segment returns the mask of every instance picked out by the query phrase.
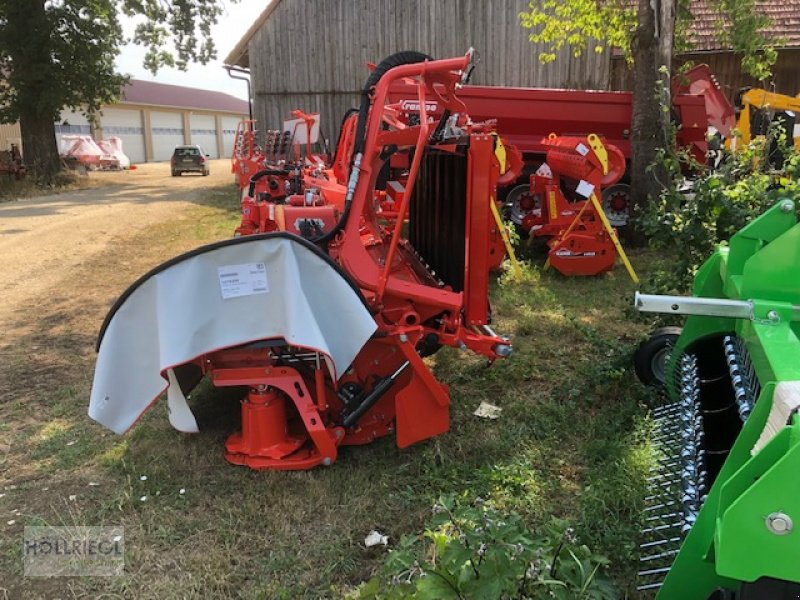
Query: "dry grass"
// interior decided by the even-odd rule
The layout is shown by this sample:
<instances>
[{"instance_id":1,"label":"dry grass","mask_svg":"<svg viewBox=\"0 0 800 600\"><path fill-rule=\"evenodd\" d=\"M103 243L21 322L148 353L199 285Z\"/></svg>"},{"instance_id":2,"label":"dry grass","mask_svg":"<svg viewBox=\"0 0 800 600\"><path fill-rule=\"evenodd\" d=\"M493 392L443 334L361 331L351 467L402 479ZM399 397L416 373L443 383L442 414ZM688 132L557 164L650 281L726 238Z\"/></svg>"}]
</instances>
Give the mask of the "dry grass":
<instances>
[{"instance_id":1,"label":"dry grass","mask_svg":"<svg viewBox=\"0 0 800 600\"><path fill-rule=\"evenodd\" d=\"M0 175L0 202L7 202L21 199L67 192L98 187L106 184L103 178L93 174L88 175L70 171L59 174L51 185L39 185L31 175L20 180L16 180L12 177Z\"/></svg>"},{"instance_id":2,"label":"dry grass","mask_svg":"<svg viewBox=\"0 0 800 600\"><path fill-rule=\"evenodd\" d=\"M237 427L238 398L205 389L192 397L202 434L181 436L168 425L164 403L151 410L127 437L113 436L85 415L94 359L93 340L107 307L126 286L149 267L196 245L230 235L236 220L236 198L232 191L211 191L208 204L117 245L105 255L82 267L82 293L75 292L75 281L65 281L35 312L36 318L15 324L24 333L12 346L0 347L0 520L0 598L36 597L175 598L193 597L300 598L336 597L371 574L386 551L363 548L364 535L376 527L393 539L422 528L434 498L446 492L491 496L500 504L523 512L534 526L555 514L571 519L584 539L613 558L618 582L631 589L635 534L645 462L642 451L647 427L642 392L627 367L631 348L648 327L629 312L632 287L622 270L598 279L570 280L528 269L525 281L494 286L496 330L515 334L515 357L488 368L482 359L446 349L432 360L438 376L451 385L454 406L450 433L402 452L387 438L367 447L344 448L333 468L291 473L255 472L227 465L222 455L222 441ZM123 577L38 580L21 577L20 541L23 525L50 524L124 525L126 541L126 569ZM482 399L504 407L501 420L486 422L470 414Z\"/></svg>"}]
</instances>

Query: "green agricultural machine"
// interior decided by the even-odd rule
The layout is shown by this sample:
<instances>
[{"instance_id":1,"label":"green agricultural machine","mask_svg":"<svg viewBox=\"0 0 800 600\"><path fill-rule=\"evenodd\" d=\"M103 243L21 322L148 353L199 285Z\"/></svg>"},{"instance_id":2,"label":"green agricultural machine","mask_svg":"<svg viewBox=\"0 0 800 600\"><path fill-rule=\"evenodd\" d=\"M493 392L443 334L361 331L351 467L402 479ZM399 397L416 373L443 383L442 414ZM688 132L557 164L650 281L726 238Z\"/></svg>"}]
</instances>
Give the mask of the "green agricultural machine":
<instances>
[{"instance_id":1,"label":"green agricultural machine","mask_svg":"<svg viewBox=\"0 0 800 600\"><path fill-rule=\"evenodd\" d=\"M655 445L660 457L649 482L639 577L643 598L654 594L660 600L800 600L800 341L800 228L795 201L783 199L738 233L705 262L696 275L692 297L662 296L637 294L635 302L639 311L687 316L683 330L661 329L636 352L637 370L647 382L662 379L670 402L656 409Z\"/></svg>"}]
</instances>

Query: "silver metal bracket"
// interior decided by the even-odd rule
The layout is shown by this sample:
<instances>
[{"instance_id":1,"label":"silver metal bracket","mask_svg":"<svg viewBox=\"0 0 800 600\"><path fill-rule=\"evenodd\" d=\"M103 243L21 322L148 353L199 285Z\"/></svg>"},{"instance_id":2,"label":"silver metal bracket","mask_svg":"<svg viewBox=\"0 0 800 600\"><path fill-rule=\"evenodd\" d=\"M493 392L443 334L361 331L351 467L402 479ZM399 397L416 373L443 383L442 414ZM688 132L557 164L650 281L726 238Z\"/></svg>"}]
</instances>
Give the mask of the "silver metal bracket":
<instances>
[{"instance_id":1,"label":"silver metal bracket","mask_svg":"<svg viewBox=\"0 0 800 600\"><path fill-rule=\"evenodd\" d=\"M726 318L732 318L753 320L754 316L754 306L752 301L746 301L710 298L642 294L635 292L634 306L639 312L684 315L707 316Z\"/></svg>"},{"instance_id":2,"label":"silver metal bracket","mask_svg":"<svg viewBox=\"0 0 800 600\"><path fill-rule=\"evenodd\" d=\"M696 316L707 316L723 318L745 319L764 324L777 324L781 322L781 317L777 310L770 310L764 319L757 318L754 311L754 302L750 300L737 300L697 297L643 294L635 292L634 305L639 312ZM800 321L800 305L790 305L789 321L795 322Z\"/></svg>"}]
</instances>

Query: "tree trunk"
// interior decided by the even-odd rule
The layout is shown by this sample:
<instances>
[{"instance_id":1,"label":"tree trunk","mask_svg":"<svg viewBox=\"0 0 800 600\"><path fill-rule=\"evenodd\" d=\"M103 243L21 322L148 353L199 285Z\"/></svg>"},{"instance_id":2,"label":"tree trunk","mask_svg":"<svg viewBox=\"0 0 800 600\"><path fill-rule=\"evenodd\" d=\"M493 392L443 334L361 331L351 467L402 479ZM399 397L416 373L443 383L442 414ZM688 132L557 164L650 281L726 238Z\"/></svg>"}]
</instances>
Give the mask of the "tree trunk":
<instances>
[{"instance_id":1,"label":"tree trunk","mask_svg":"<svg viewBox=\"0 0 800 600\"><path fill-rule=\"evenodd\" d=\"M56 143L55 129L50 112L43 115L37 113L36 109L26 109L20 113L20 125L23 148L23 161L28 168L32 170L36 177L44 183L50 183L61 170L61 162Z\"/></svg>"},{"instance_id":2,"label":"tree trunk","mask_svg":"<svg viewBox=\"0 0 800 600\"><path fill-rule=\"evenodd\" d=\"M18 28L24 27L25 35L32 41L28 44L19 44L9 49L14 69L14 77L21 84L18 90L19 98L23 161L43 183L50 183L62 168L55 139L54 116L62 107L53 105L53 96L49 87L54 84L41 74L47 72L51 59L50 50L51 45L50 34L52 25L48 19L44 0L26 0L22 2L11 2L7 15L9 22Z\"/></svg>"},{"instance_id":3,"label":"tree trunk","mask_svg":"<svg viewBox=\"0 0 800 600\"><path fill-rule=\"evenodd\" d=\"M671 65L675 15L675 0L638 0L638 25L632 40L632 52L634 60L633 78L634 88L631 143L632 151L631 171L632 201L635 206L642 207L653 197L657 197L666 181L667 174L664 169L654 163L658 148L664 148L671 141L667 139L669 112L662 110L661 97L657 90L657 82L662 81L666 101L669 102L669 73ZM660 72L666 66L666 74Z\"/></svg>"}]
</instances>

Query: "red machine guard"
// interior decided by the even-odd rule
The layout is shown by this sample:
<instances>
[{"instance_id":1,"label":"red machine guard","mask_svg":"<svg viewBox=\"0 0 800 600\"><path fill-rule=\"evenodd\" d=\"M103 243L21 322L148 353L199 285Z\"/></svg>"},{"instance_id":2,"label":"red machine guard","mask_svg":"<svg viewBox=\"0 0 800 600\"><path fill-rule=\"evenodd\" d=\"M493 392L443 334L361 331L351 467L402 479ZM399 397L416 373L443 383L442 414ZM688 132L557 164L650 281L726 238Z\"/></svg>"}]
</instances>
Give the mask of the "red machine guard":
<instances>
[{"instance_id":1,"label":"red machine guard","mask_svg":"<svg viewBox=\"0 0 800 600\"><path fill-rule=\"evenodd\" d=\"M447 386L438 382L409 341L398 345L414 371L410 383L395 395L396 425L396 439L398 447L405 448L417 442L445 432L449 429L449 394ZM418 415L425 415L425 419L420 419Z\"/></svg>"}]
</instances>

